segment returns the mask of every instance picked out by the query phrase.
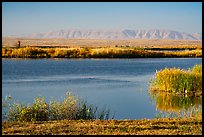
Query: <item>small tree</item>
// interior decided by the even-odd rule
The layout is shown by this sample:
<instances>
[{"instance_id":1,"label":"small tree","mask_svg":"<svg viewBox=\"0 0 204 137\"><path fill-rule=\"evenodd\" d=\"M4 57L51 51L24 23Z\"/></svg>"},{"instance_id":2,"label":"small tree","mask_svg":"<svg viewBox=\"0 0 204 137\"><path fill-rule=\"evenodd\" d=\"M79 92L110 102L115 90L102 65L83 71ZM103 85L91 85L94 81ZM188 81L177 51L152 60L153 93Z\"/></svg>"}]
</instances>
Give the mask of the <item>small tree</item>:
<instances>
[{"instance_id":1,"label":"small tree","mask_svg":"<svg viewBox=\"0 0 204 137\"><path fill-rule=\"evenodd\" d=\"M20 45L21 43L19 39L18 42L17 48L20 48Z\"/></svg>"}]
</instances>

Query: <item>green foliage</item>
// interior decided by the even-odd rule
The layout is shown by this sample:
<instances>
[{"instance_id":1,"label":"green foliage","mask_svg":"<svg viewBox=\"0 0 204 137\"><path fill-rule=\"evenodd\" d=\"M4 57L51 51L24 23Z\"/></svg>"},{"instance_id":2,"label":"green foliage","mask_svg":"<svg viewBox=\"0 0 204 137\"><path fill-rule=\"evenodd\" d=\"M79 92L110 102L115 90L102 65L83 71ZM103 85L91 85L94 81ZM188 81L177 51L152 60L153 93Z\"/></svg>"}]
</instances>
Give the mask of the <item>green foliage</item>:
<instances>
[{"instance_id":1,"label":"green foliage","mask_svg":"<svg viewBox=\"0 0 204 137\"><path fill-rule=\"evenodd\" d=\"M14 102L16 103L11 104L10 102L12 98L7 96L3 102L3 111L5 112L3 115L3 119L7 121L19 121L23 122L32 121L40 121L57 120L70 119L68 120L87 119L109 119L109 110L105 110L105 109L100 112L97 107L93 106L94 105L89 105L81 99L75 96L70 93L67 93L65 97L63 102L58 102L54 100L51 100L49 104L46 103L43 97L37 97L31 105L24 105Z\"/></svg>"}]
</instances>

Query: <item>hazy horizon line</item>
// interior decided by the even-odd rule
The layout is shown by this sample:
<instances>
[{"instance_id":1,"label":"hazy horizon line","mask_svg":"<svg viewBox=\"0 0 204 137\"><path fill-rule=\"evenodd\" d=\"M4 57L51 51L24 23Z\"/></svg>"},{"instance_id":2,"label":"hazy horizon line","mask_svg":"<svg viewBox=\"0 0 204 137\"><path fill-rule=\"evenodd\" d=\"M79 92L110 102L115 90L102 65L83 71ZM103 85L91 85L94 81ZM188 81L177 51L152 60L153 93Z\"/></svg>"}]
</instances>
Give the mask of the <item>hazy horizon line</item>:
<instances>
[{"instance_id":1,"label":"hazy horizon line","mask_svg":"<svg viewBox=\"0 0 204 137\"><path fill-rule=\"evenodd\" d=\"M202 30L201 32L195 32L191 33L177 30L165 28L160 29L158 28L145 29L143 28L137 29L125 28L121 28L115 29L117 28L108 29L104 29L100 28L102 29L86 28L73 28L65 29L67 28L63 28L59 29L55 29L46 31L38 32L29 33L15 34L6 34L8 35L2 34L2 37L10 37L10 36L12 37L22 35L28 35L32 34L45 33L57 31L69 31L73 30L75 31L79 30L88 31L118 31L131 30L131 31L138 30L142 31L149 30L149 31L151 30L155 30L170 31L174 31L184 33L191 34L195 34L197 33L202 34Z\"/></svg>"}]
</instances>

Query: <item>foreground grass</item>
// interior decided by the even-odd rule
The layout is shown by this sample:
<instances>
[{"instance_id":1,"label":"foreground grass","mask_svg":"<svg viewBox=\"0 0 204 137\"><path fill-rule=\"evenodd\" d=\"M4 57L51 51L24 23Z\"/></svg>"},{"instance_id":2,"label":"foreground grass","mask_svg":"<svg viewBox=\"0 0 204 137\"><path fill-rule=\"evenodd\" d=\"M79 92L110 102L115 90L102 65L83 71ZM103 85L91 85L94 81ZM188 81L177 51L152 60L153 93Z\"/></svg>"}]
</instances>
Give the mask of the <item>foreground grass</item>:
<instances>
[{"instance_id":1,"label":"foreground grass","mask_svg":"<svg viewBox=\"0 0 204 137\"><path fill-rule=\"evenodd\" d=\"M148 120L150 119L134 120L67 120L36 122L2 122L2 134L5 135L21 135L19 134L26 135L202 135L202 117L201 117L181 118L160 118L154 119Z\"/></svg>"}]
</instances>

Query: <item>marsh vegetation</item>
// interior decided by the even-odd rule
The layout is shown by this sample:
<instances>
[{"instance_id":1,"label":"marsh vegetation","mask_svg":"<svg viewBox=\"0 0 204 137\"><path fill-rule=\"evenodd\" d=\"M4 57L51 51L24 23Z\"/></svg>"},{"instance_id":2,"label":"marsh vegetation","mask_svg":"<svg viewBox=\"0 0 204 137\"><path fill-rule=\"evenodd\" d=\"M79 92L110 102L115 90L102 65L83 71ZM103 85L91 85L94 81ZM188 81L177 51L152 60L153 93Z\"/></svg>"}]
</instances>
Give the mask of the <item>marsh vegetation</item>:
<instances>
[{"instance_id":1,"label":"marsh vegetation","mask_svg":"<svg viewBox=\"0 0 204 137\"><path fill-rule=\"evenodd\" d=\"M202 50L197 48L192 50L186 49L175 48L175 47L171 49L165 48L150 48L120 47L113 47L93 48L44 48L34 47L26 46L28 47L16 48L7 48L3 47L2 50L2 57L5 58L155 58L159 57L161 58L166 57L164 58L181 57L202 57Z\"/></svg>"},{"instance_id":2,"label":"marsh vegetation","mask_svg":"<svg viewBox=\"0 0 204 137\"><path fill-rule=\"evenodd\" d=\"M70 120L85 119L83 120L92 119L109 119L109 117L110 111L105 109L100 109L94 105L90 105L86 102L80 98L68 92L67 92L65 96L63 101L61 101L51 100L48 104L43 97L36 97L33 103L33 104L16 103L18 102L16 101L13 102L15 103L11 103L12 99L12 97L8 96L2 101L3 103L3 110L4 114L2 115L3 117L2 119L6 121L12 121L16 122L18 121L22 122L35 121L41 121L58 120L62 120L66 119Z\"/></svg>"},{"instance_id":3,"label":"marsh vegetation","mask_svg":"<svg viewBox=\"0 0 204 137\"><path fill-rule=\"evenodd\" d=\"M198 96L202 96L202 64L198 65L194 65L192 69L190 67L188 70L184 70L179 68L167 68L157 71L155 75L155 80L154 78L151 82L150 90L157 91L171 92L177 94L186 94Z\"/></svg>"},{"instance_id":4,"label":"marsh vegetation","mask_svg":"<svg viewBox=\"0 0 204 137\"><path fill-rule=\"evenodd\" d=\"M20 39L14 38L3 38L2 45L2 57L5 58L144 58L167 57L202 57L202 44L200 41L174 40L108 40L86 39L28 39L24 38ZM18 45L18 41L22 42L21 43L21 49Z\"/></svg>"}]
</instances>

